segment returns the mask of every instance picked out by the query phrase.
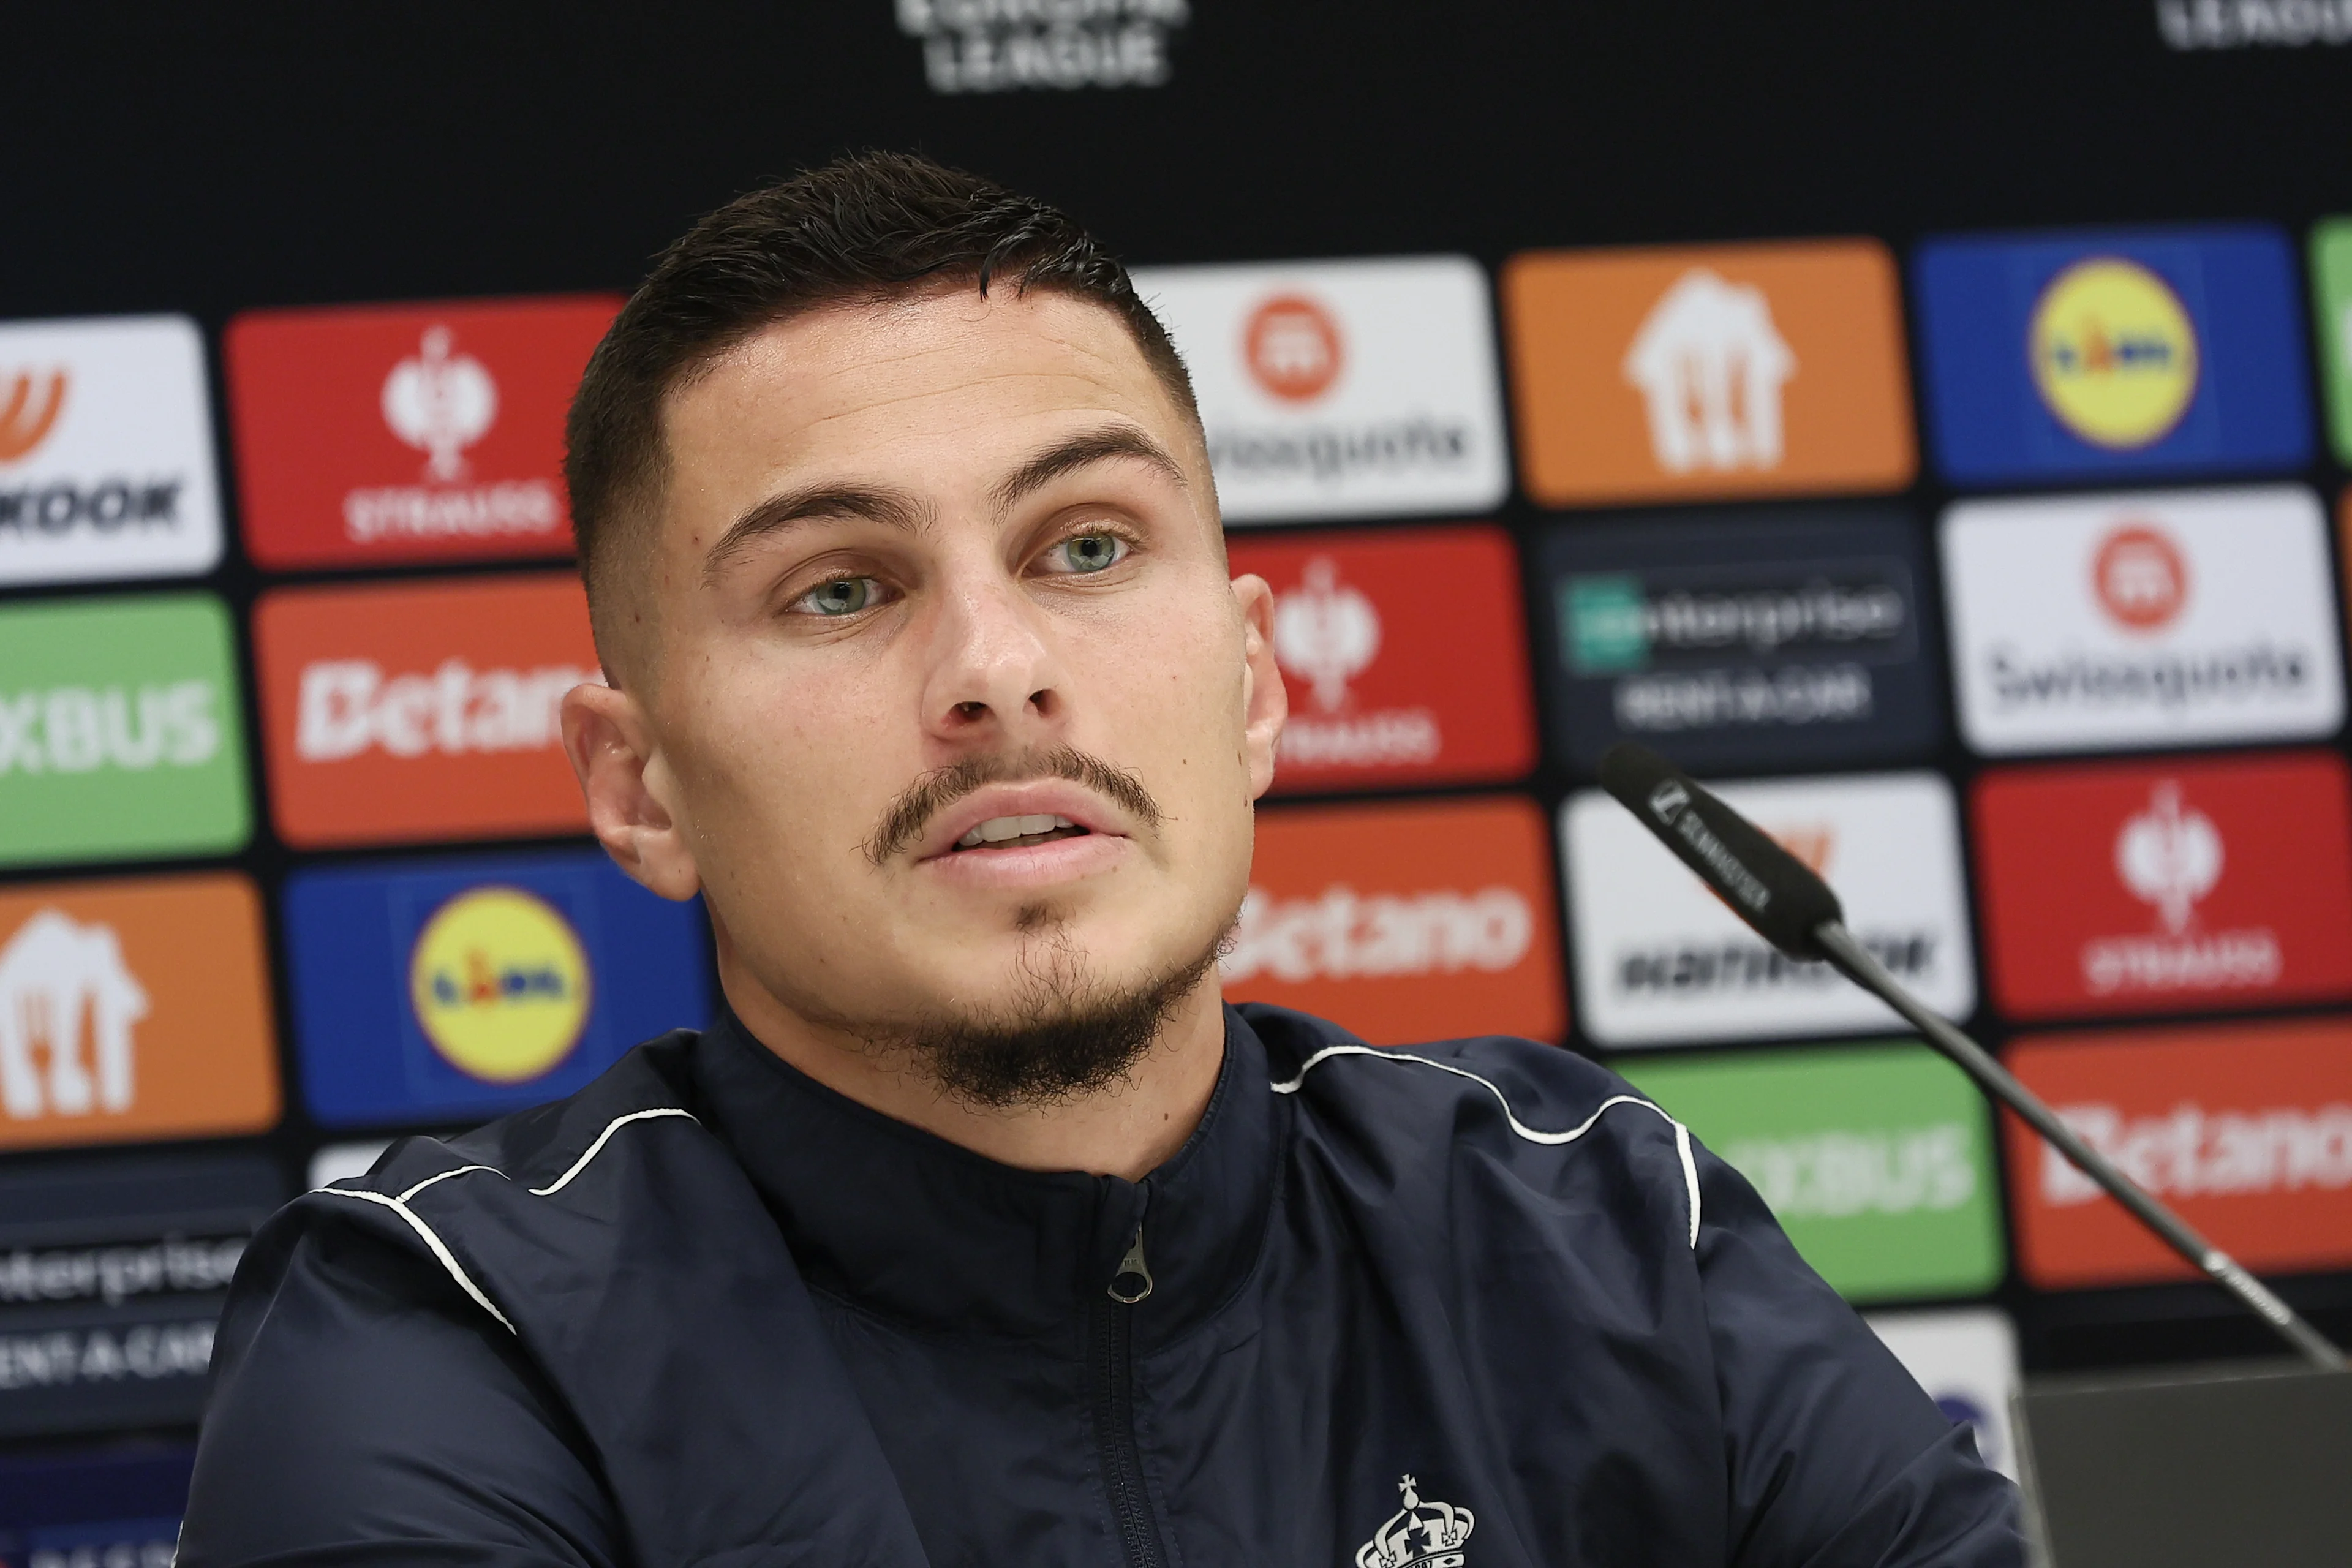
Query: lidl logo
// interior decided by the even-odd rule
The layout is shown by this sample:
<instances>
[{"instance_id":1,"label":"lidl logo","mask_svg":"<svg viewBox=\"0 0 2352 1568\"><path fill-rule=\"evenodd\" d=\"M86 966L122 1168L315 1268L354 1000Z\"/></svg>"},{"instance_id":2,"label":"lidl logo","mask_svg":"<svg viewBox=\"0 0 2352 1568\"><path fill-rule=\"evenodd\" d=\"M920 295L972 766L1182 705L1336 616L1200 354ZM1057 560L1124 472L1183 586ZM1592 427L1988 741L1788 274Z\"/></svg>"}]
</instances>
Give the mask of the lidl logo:
<instances>
[{"instance_id":1,"label":"lidl logo","mask_svg":"<svg viewBox=\"0 0 2352 1568\"><path fill-rule=\"evenodd\" d=\"M562 1096L581 1087L641 1040L708 1021L707 963L698 905L665 902L628 880L597 850L407 861L299 869L287 882L284 909L297 1041L310 1112L323 1126L345 1128L479 1118Z\"/></svg>"},{"instance_id":2,"label":"lidl logo","mask_svg":"<svg viewBox=\"0 0 2352 1568\"><path fill-rule=\"evenodd\" d=\"M1486 510L1501 500L1508 483L1485 271L1466 257L1160 268L1137 270L1136 286L1160 316L1191 371L1224 518L1229 522Z\"/></svg>"},{"instance_id":3,"label":"lidl logo","mask_svg":"<svg viewBox=\"0 0 2352 1568\"><path fill-rule=\"evenodd\" d=\"M571 550L570 526L560 479L563 412L589 356L618 306L608 297L562 298L247 312L231 323L225 342L249 552L268 567L359 564L375 561L563 554Z\"/></svg>"},{"instance_id":4,"label":"lidl logo","mask_svg":"<svg viewBox=\"0 0 2352 1568\"><path fill-rule=\"evenodd\" d=\"M1280 742L1276 790L1331 790L1412 782L1502 780L1522 776L1536 761L1515 556L1508 536L1491 527L1238 537L1231 546L1233 571L1263 574L1276 591L1272 645L1290 690L1290 714Z\"/></svg>"},{"instance_id":5,"label":"lidl logo","mask_svg":"<svg viewBox=\"0 0 2352 1568\"><path fill-rule=\"evenodd\" d=\"M2352 800L2340 758L2316 754L1996 773L1980 779L1974 805L1993 991L2003 1012L2022 1018L2228 1007L2352 994Z\"/></svg>"},{"instance_id":6,"label":"lidl logo","mask_svg":"<svg viewBox=\"0 0 2352 1568\"><path fill-rule=\"evenodd\" d=\"M0 1148L253 1132L276 1122L278 1100L258 901L248 881L232 873L144 880L20 885L0 893Z\"/></svg>"},{"instance_id":7,"label":"lidl logo","mask_svg":"<svg viewBox=\"0 0 2352 1568\"><path fill-rule=\"evenodd\" d=\"M283 838L301 847L580 831L586 821L577 784L561 747L560 707L566 691L600 677L580 582L567 573L352 587L279 589L263 596L255 612L255 637L276 824Z\"/></svg>"},{"instance_id":8,"label":"lidl logo","mask_svg":"<svg viewBox=\"0 0 2352 1568\"><path fill-rule=\"evenodd\" d=\"M1932 751L1940 738L1941 681L1923 595L1925 542L1909 514L1890 507L1818 507L1727 517L1719 511L1581 522L1548 532L1538 554L1550 589L1547 714L1557 749L1587 770L1617 741L1634 738L1666 749L1687 766L1774 768L1908 758Z\"/></svg>"},{"instance_id":9,"label":"lidl logo","mask_svg":"<svg viewBox=\"0 0 2352 1568\"><path fill-rule=\"evenodd\" d=\"M2301 371L2301 331L2292 257L2283 236L2266 227L2217 226L2195 228L1946 238L1923 245L1915 263L1930 430L1944 471L1961 484L1990 484L2047 477L2279 470L2302 467L2309 452L2309 418Z\"/></svg>"},{"instance_id":10,"label":"lidl logo","mask_svg":"<svg viewBox=\"0 0 2352 1568\"><path fill-rule=\"evenodd\" d=\"M2003 1272L2004 1256L1989 1119L1973 1086L1958 1068L1920 1045L1891 1045L1755 1052L1620 1064L1624 1074L1754 1184L1806 1260L1844 1296L1858 1300L1970 1294L1991 1288Z\"/></svg>"},{"instance_id":11,"label":"lidl logo","mask_svg":"<svg viewBox=\"0 0 2352 1568\"><path fill-rule=\"evenodd\" d=\"M1512 258L1503 278L1525 486L1540 503L1559 506L1662 498L1894 489L1907 484L1915 468L1894 262L1875 241L1854 240L1655 250L1531 253Z\"/></svg>"},{"instance_id":12,"label":"lidl logo","mask_svg":"<svg viewBox=\"0 0 2352 1568\"><path fill-rule=\"evenodd\" d=\"M1557 1041L1565 1032L1566 1017L1542 818L1533 804L1515 797L1496 799L1264 811L1260 813L1250 888L1222 969L1227 998L1273 1003L1324 1015L1377 1045L1490 1032Z\"/></svg>"},{"instance_id":13,"label":"lidl logo","mask_svg":"<svg viewBox=\"0 0 2352 1568\"><path fill-rule=\"evenodd\" d=\"M589 969L578 936L562 914L544 900L522 889L492 886L460 894L434 913L418 936L411 959L411 1002L425 1037L445 1060L473 1078L499 1085L541 1078L570 1053L579 1039L589 1008Z\"/></svg>"},{"instance_id":14,"label":"lidl logo","mask_svg":"<svg viewBox=\"0 0 2352 1568\"><path fill-rule=\"evenodd\" d=\"M1893 1013L1817 963L1793 961L1766 944L1613 798L1592 789L1572 795L1563 807L1561 841L1580 1011L1585 1031L1602 1045L1631 1047L1880 1029L1895 1021ZM1839 891L1855 936L1931 1006L1949 1016L1965 1017L1974 1003L1973 968L1954 805L1942 776L1924 772L1722 784L1712 788L1823 875Z\"/></svg>"},{"instance_id":15,"label":"lidl logo","mask_svg":"<svg viewBox=\"0 0 2352 1568\"><path fill-rule=\"evenodd\" d=\"M223 605L208 595L175 595L94 600L50 600L0 608L0 865L227 852L244 845L249 823L231 626Z\"/></svg>"},{"instance_id":16,"label":"lidl logo","mask_svg":"<svg viewBox=\"0 0 2352 1568\"><path fill-rule=\"evenodd\" d=\"M1946 513L1941 540L1963 733L1976 750L1997 754L2326 736L2340 724L2344 704L2338 624L2331 587L2325 520L2317 499L2298 486L1965 502Z\"/></svg>"},{"instance_id":17,"label":"lidl logo","mask_svg":"<svg viewBox=\"0 0 2352 1568\"><path fill-rule=\"evenodd\" d=\"M2005 1055L2011 1068L2094 1147L2239 1260L2258 1272L2339 1268L2352 1263L2352 1025L2330 1020L2021 1039ZM2192 1277L2190 1269L2029 1129L2003 1117L2021 1269L2041 1289L2070 1289Z\"/></svg>"},{"instance_id":18,"label":"lidl logo","mask_svg":"<svg viewBox=\"0 0 2352 1568\"><path fill-rule=\"evenodd\" d=\"M180 315L0 323L0 584L186 575L208 571L219 559L222 539L203 349L195 324Z\"/></svg>"},{"instance_id":19,"label":"lidl logo","mask_svg":"<svg viewBox=\"0 0 2352 1568\"><path fill-rule=\"evenodd\" d=\"M2198 384L2200 358L2194 327L2179 298L2160 276L2135 261L2101 256L2074 263L2048 283L2032 315L2029 330L2035 382L2046 404L2063 425L2087 442L2124 451L2146 447L2169 432L2184 414Z\"/></svg>"}]
</instances>

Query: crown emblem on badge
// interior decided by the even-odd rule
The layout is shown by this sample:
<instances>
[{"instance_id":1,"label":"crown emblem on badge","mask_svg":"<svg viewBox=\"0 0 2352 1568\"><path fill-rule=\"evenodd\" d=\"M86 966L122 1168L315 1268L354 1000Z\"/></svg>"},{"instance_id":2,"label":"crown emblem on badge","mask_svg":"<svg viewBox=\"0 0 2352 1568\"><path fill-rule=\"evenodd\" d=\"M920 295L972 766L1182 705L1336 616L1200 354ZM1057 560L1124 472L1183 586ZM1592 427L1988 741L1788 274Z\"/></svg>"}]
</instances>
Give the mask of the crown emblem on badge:
<instances>
[{"instance_id":1,"label":"crown emblem on badge","mask_svg":"<svg viewBox=\"0 0 2352 1568\"><path fill-rule=\"evenodd\" d=\"M1356 1553L1356 1568L1463 1568L1466 1555L1461 1549L1474 1530L1475 1517L1470 1510L1444 1502L1420 1499L1415 1478L1409 1474L1400 1479L1402 1505Z\"/></svg>"}]
</instances>

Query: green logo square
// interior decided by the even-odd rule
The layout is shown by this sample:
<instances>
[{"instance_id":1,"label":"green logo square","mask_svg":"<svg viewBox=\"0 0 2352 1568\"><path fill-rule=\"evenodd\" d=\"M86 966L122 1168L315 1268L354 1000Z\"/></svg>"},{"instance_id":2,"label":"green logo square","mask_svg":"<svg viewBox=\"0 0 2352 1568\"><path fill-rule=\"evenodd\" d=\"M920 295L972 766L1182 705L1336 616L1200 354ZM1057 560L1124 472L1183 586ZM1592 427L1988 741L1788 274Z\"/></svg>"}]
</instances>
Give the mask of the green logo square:
<instances>
[{"instance_id":1,"label":"green logo square","mask_svg":"<svg viewBox=\"0 0 2352 1568\"><path fill-rule=\"evenodd\" d=\"M0 608L0 866L234 852L248 839L250 813L231 618L210 595L176 594L37 602Z\"/></svg>"},{"instance_id":2,"label":"green logo square","mask_svg":"<svg viewBox=\"0 0 2352 1568\"><path fill-rule=\"evenodd\" d=\"M2327 399L2327 424L2333 446L2339 461L2352 466L2352 216L2327 219L2315 226L2310 238L2310 258L2314 292L2317 353Z\"/></svg>"},{"instance_id":3,"label":"green logo square","mask_svg":"<svg viewBox=\"0 0 2352 1568\"><path fill-rule=\"evenodd\" d=\"M1562 658L1572 674L1593 675L1639 669L1648 664L1650 646L1645 600L1640 577L1627 574L1569 577L1557 590Z\"/></svg>"},{"instance_id":4,"label":"green logo square","mask_svg":"<svg viewBox=\"0 0 2352 1568\"><path fill-rule=\"evenodd\" d=\"M1957 1068L1921 1045L1871 1045L1741 1052L1635 1062L1620 1070L1759 1189L1801 1254L1835 1289L1853 1300L1969 1295L1990 1289L2001 1279L2005 1258L1988 1113L1974 1087Z\"/></svg>"}]
</instances>

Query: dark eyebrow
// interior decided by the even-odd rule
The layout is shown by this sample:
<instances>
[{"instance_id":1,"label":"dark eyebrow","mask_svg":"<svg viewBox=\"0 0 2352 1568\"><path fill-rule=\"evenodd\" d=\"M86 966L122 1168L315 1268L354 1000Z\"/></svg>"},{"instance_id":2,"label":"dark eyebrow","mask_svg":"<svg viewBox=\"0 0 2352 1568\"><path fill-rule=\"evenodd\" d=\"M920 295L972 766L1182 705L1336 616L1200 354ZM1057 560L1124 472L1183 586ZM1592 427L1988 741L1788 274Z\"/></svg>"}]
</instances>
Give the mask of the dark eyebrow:
<instances>
[{"instance_id":1,"label":"dark eyebrow","mask_svg":"<svg viewBox=\"0 0 2352 1568\"><path fill-rule=\"evenodd\" d=\"M1032 457L995 487L992 499L1001 511L1066 474L1096 463L1121 459L1139 461L1154 468L1181 487L1187 487L1185 475L1174 458L1139 428L1118 424L1071 437Z\"/></svg>"},{"instance_id":2,"label":"dark eyebrow","mask_svg":"<svg viewBox=\"0 0 2352 1568\"><path fill-rule=\"evenodd\" d=\"M887 489L848 485L818 485L773 496L755 505L734 522L707 553L703 574L706 584L714 582L731 559L753 542L807 521L824 519L861 519L913 533L929 521L927 508L903 493Z\"/></svg>"}]
</instances>

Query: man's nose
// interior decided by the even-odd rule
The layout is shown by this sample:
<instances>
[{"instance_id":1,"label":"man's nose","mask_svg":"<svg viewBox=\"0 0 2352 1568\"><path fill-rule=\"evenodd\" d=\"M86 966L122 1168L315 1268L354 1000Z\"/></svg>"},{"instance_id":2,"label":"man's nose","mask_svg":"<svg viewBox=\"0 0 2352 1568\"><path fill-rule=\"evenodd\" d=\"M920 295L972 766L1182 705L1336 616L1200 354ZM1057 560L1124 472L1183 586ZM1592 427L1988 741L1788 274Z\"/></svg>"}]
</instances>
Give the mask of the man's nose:
<instances>
[{"instance_id":1,"label":"man's nose","mask_svg":"<svg viewBox=\"0 0 2352 1568\"><path fill-rule=\"evenodd\" d=\"M952 742L1040 743L1051 737L1065 717L1068 701L1047 616L1013 582L1000 580L961 583L942 597L923 703L925 727L940 738Z\"/></svg>"}]
</instances>

